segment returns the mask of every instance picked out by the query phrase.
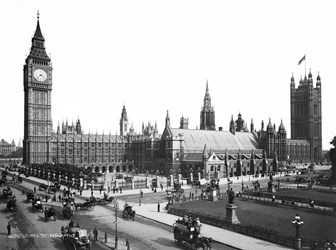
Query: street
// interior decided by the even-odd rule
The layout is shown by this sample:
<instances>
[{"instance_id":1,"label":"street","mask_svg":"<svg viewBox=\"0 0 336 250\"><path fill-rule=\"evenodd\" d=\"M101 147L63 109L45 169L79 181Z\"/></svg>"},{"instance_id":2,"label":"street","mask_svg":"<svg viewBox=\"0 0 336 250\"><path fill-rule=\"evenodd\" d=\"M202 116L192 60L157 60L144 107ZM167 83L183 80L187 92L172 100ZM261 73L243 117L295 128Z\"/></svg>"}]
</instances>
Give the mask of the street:
<instances>
[{"instance_id":1,"label":"street","mask_svg":"<svg viewBox=\"0 0 336 250\"><path fill-rule=\"evenodd\" d=\"M25 181L21 184L15 184L18 190L12 187L13 193L16 195L18 208L17 212L5 212L7 200L2 200L0 222L2 226L1 231L1 238L4 243L1 248L4 249L12 249L12 247L19 249L65 249L60 237L61 235L61 227L67 225L70 221L64 221L61 212L61 202L43 202L43 205L50 206L55 206L57 213L57 220L45 222L43 212L38 212L34 213L32 209L32 204L26 202L26 195L22 195L20 188L23 186L30 189L34 189L34 185ZM124 244L128 238L131 248L135 250L150 249L183 249L175 244L173 236L172 227L135 215L135 221L123 219L120 210L118 212L118 225L119 247L126 250ZM110 205L103 206L95 206L94 211L83 211L75 213L74 222L79 223L81 227L91 231L96 227L98 231L98 241L103 241L106 232L108 237L114 240L115 234L115 209ZM110 249L100 242L92 244L92 249ZM211 249L234 249L214 242ZM9 219L12 223L12 235L8 238L6 227ZM43 195L43 191L37 191L37 193ZM77 197L76 202L82 202Z\"/></svg>"}]
</instances>

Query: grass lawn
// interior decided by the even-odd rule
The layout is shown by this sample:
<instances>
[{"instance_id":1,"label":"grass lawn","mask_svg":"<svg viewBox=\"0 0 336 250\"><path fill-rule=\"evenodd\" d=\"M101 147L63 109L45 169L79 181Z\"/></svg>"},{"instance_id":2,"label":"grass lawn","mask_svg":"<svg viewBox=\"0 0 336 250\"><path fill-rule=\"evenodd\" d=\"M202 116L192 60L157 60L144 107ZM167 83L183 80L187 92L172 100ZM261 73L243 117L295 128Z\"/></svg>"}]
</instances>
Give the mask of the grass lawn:
<instances>
[{"instance_id":1,"label":"grass lawn","mask_svg":"<svg viewBox=\"0 0 336 250\"><path fill-rule=\"evenodd\" d=\"M331 193L323 192L315 190L303 190L299 189L283 190L279 189L275 194L276 197L276 194L284 195L294 197L304 198L308 199L317 200L323 201L336 202L336 195L335 193Z\"/></svg>"},{"instance_id":2,"label":"grass lawn","mask_svg":"<svg viewBox=\"0 0 336 250\"><path fill-rule=\"evenodd\" d=\"M300 231L303 238L315 240L336 240L336 218L331 216L327 216L306 212L297 208L278 205L280 206L269 206L258 203L254 201L248 201L241 199L235 199L235 205L237 205L237 216L242 225L251 224L266 227L277 231L283 235L290 236L295 236L295 229L291 222L294 218L296 214L299 214L304 223ZM226 200L221 200L214 202L203 200L197 201L175 204L174 203L174 208L182 208L195 213L205 213L212 214L224 219L226 214Z\"/></svg>"}]
</instances>

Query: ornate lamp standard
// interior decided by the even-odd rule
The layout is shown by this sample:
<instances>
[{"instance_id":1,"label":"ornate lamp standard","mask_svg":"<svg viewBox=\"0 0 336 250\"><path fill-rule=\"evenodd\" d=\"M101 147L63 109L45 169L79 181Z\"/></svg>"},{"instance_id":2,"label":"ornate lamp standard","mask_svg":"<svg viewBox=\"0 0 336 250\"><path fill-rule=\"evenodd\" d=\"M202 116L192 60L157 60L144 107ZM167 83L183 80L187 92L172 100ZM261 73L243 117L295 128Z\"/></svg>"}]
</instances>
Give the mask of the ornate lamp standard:
<instances>
[{"instance_id":1,"label":"ornate lamp standard","mask_svg":"<svg viewBox=\"0 0 336 250\"><path fill-rule=\"evenodd\" d=\"M295 246L296 249L301 249L301 241L300 234L299 230L300 228L304 223L301 219L299 215L298 214L294 217L294 221L293 219L292 224L294 225L296 229Z\"/></svg>"},{"instance_id":2,"label":"ornate lamp standard","mask_svg":"<svg viewBox=\"0 0 336 250\"><path fill-rule=\"evenodd\" d=\"M119 206L117 199L115 201L115 234L116 232L115 239L115 249L118 249L118 233L117 222L118 224L117 219L117 214Z\"/></svg>"}]
</instances>

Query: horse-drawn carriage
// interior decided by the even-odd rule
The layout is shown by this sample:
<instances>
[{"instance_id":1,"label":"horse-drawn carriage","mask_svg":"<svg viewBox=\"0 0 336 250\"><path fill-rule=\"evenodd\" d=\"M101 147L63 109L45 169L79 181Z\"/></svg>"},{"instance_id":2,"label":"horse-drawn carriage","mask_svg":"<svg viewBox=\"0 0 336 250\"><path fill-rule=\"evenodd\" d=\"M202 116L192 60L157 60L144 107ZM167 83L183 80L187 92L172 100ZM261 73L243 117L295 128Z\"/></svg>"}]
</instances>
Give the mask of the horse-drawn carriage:
<instances>
[{"instance_id":1,"label":"horse-drawn carriage","mask_svg":"<svg viewBox=\"0 0 336 250\"><path fill-rule=\"evenodd\" d=\"M63 197L62 200L62 205L65 206L69 206L74 207L75 205L74 206L75 202L75 198L73 197L65 196L67 197Z\"/></svg>"},{"instance_id":2,"label":"horse-drawn carriage","mask_svg":"<svg viewBox=\"0 0 336 250\"><path fill-rule=\"evenodd\" d=\"M49 219L53 218L54 221L56 221L56 211L54 207L52 206L53 207L45 208L44 213L46 223Z\"/></svg>"},{"instance_id":3,"label":"horse-drawn carriage","mask_svg":"<svg viewBox=\"0 0 336 250\"><path fill-rule=\"evenodd\" d=\"M41 191L43 191L47 190L48 186L45 184L43 183L39 185L39 190Z\"/></svg>"},{"instance_id":4,"label":"horse-drawn carriage","mask_svg":"<svg viewBox=\"0 0 336 250\"><path fill-rule=\"evenodd\" d=\"M106 205L108 202L104 199L94 197L90 197L90 201L91 199L93 203L94 202L95 205Z\"/></svg>"},{"instance_id":5,"label":"horse-drawn carriage","mask_svg":"<svg viewBox=\"0 0 336 250\"><path fill-rule=\"evenodd\" d=\"M7 204L7 207L8 211L15 211L17 210L16 199L15 195L11 197Z\"/></svg>"},{"instance_id":6,"label":"horse-drawn carriage","mask_svg":"<svg viewBox=\"0 0 336 250\"><path fill-rule=\"evenodd\" d=\"M33 197L32 204L33 212L36 212L40 210L42 212L43 212L43 208L42 201L40 197L35 197L34 199Z\"/></svg>"},{"instance_id":7,"label":"horse-drawn carriage","mask_svg":"<svg viewBox=\"0 0 336 250\"><path fill-rule=\"evenodd\" d=\"M29 202L34 200L35 196L33 191L29 191L26 193L27 201L26 199L27 203L29 203Z\"/></svg>"},{"instance_id":8,"label":"horse-drawn carriage","mask_svg":"<svg viewBox=\"0 0 336 250\"><path fill-rule=\"evenodd\" d=\"M11 188L8 186L7 187L3 189L3 193L1 197L2 198L4 199L9 198L13 195Z\"/></svg>"},{"instance_id":9,"label":"horse-drawn carriage","mask_svg":"<svg viewBox=\"0 0 336 250\"><path fill-rule=\"evenodd\" d=\"M40 197L34 197L32 201L33 211L34 213L39 211L43 212L43 208L42 201Z\"/></svg>"},{"instance_id":10,"label":"horse-drawn carriage","mask_svg":"<svg viewBox=\"0 0 336 250\"><path fill-rule=\"evenodd\" d=\"M73 211L70 206L64 206L62 209L63 219L66 220L70 220L74 218L74 214Z\"/></svg>"},{"instance_id":11,"label":"horse-drawn carriage","mask_svg":"<svg viewBox=\"0 0 336 250\"><path fill-rule=\"evenodd\" d=\"M5 185L6 185L7 180L6 177L2 177L0 180L0 186Z\"/></svg>"},{"instance_id":12,"label":"horse-drawn carriage","mask_svg":"<svg viewBox=\"0 0 336 250\"><path fill-rule=\"evenodd\" d=\"M92 211L94 208L95 204L94 200L91 199L81 203L74 203L74 205L77 212L78 209L82 211L84 210L87 210Z\"/></svg>"},{"instance_id":13,"label":"horse-drawn carriage","mask_svg":"<svg viewBox=\"0 0 336 250\"><path fill-rule=\"evenodd\" d=\"M124 206L124 209L122 213L123 218L128 218L133 220L134 222L135 212L132 208L132 206L131 206L126 203Z\"/></svg>"},{"instance_id":14,"label":"horse-drawn carriage","mask_svg":"<svg viewBox=\"0 0 336 250\"><path fill-rule=\"evenodd\" d=\"M182 245L187 248L196 249L202 248L203 249L211 249L212 239L212 238L203 237L199 237L201 228L201 226L200 222L198 218L192 219L190 217L186 216L181 220L179 218L173 226L174 228L174 235L175 243L178 245Z\"/></svg>"},{"instance_id":15,"label":"horse-drawn carriage","mask_svg":"<svg viewBox=\"0 0 336 250\"><path fill-rule=\"evenodd\" d=\"M78 225L74 227L74 222L70 221L69 225L65 227L63 225L61 229L62 234L62 238L61 238L67 249L79 250L80 249L91 249L91 243L88 234L87 230L79 227Z\"/></svg>"}]
</instances>

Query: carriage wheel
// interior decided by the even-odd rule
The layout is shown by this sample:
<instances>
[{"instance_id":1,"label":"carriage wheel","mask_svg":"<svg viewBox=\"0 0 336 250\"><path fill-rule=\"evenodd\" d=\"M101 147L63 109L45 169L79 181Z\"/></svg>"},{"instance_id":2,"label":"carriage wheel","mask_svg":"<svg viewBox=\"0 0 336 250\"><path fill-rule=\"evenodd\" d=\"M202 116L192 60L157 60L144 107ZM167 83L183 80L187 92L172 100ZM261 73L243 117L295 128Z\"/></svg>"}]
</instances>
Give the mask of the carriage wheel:
<instances>
[{"instance_id":1,"label":"carriage wheel","mask_svg":"<svg viewBox=\"0 0 336 250\"><path fill-rule=\"evenodd\" d=\"M107 201L105 200L101 200L101 205L106 205L107 203Z\"/></svg>"},{"instance_id":2,"label":"carriage wheel","mask_svg":"<svg viewBox=\"0 0 336 250\"><path fill-rule=\"evenodd\" d=\"M94 206L88 206L88 210L91 211L94 209Z\"/></svg>"}]
</instances>

